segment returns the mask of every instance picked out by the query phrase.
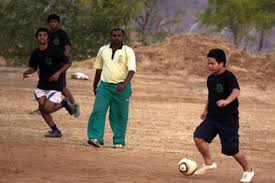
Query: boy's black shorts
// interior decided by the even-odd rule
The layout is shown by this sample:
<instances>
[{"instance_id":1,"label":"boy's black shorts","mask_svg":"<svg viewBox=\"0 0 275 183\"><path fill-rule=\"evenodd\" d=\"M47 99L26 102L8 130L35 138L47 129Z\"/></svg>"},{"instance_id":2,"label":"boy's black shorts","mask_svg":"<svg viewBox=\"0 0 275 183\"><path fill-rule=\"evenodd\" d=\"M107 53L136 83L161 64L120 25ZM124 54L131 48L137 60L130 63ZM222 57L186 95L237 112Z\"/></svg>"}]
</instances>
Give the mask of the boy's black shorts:
<instances>
[{"instance_id":1,"label":"boy's black shorts","mask_svg":"<svg viewBox=\"0 0 275 183\"><path fill-rule=\"evenodd\" d=\"M204 139L206 142L211 143L212 141L216 136L218 134L220 138L222 147L222 153L229 156L233 156L239 152L239 136L238 132L239 126L239 120L237 119L227 120L205 119L196 129L194 133L194 137Z\"/></svg>"}]
</instances>

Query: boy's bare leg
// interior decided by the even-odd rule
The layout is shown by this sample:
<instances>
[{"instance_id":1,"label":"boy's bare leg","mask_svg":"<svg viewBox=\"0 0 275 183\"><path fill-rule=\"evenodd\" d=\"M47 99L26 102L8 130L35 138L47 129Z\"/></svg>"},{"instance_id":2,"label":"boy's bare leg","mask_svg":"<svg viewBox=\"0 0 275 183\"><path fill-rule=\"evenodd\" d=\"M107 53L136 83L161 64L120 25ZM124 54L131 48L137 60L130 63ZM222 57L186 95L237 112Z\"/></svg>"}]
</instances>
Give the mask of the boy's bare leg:
<instances>
[{"instance_id":1,"label":"boy's bare leg","mask_svg":"<svg viewBox=\"0 0 275 183\"><path fill-rule=\"evenodd\" d=\"M66 87L64 87L62 91L62 95L68 98L69 98L70 101L74 108L74 109L73 113L75 117L78 117L80 114L80 107L76 102L75 104L75 100L69 89Z\"/></svg>"},{"instance_id":2,"label":"boy's bare leg","mask_svg":"<svg viewBox=\"0 0 275 183\"><path fill-rule=\"evenodd\" d=\"M251 168L248 163L246 159L246 158L243 153L239 152L233 156L236 161L241 165L244 171L251 171Z\"/></svg>"},{"instance_id":3,"label":"boy's bare leg","mask_svg":"<svg viewBox=\"0 0 275 183\"><path fill-rule=\"evenodd\" d=\"M203 140L204 139L196 138L195 136L194 140L195 144L196 144L197 148L201 154L203 158L206 165L210 165L214 162L213 161L210 154L209 147L208 143Z\"/></svg>"},{"instance_id":4,"label":"boy's bare leg","mask_svg":"<svg viewBox=\"0 0 275 183\"><path fill-rule=\"evenodd\" d=\"M50 138L57 137L61 137L62 135L61 131L58 129L50 113L56 108L54 107L60 107L58 106L62 104L57 104L48 100L47 100L45 96L42 97L38 99L40 111L43 118L52 130L45 134L45 137L52 137Z\"/></svg>"},{"instance_id":5,"label":"boy's bare leg","mask_svg":"<svg viewBox=\"0 0 275 183\"><path fill-rule=\"evenodd\" d=\"M47 110L49 113L53 113L59 110L63 107L61 103L53 103L56 105L52 106L48 106L47 109Z\"/></svg>"},{"instance_id":6,"label":"boy's bare leg","mask_svg":"<svg viewBox=\"0 0 275 183\"><path fill-rule=\"evenodd\" d=\"M240 180L240 182L244 182L246 183L251 182L255 174L254 170L251 167L248 163L246 159L246 158L243 153L239 152L233 156L238 163L242 166L243 170L243 174Z\"/></svg>"},{"instance_id":7,"label":"boy's bare leg","mask_svg":"<svg viewBox=\"0 0 275 183\"><path fill-rule=\"evenodd\" d=\"M64 87L62 91L62 95L69 98L70 102L74 105L75 104L75 100L72 94L68 88L66 87Z\"/></svg>"},{"instance_id":8,"label":"boy's bare leg","mask_svg":"<svg viewBox=\"0 0 275 183\"><path fill-rule=\"evenodd\" d=\"M51 127L53 127L55 125L51 116L49 116L45 113L44 108L45 105L47 100L46 97L47 96L42 96L44 97L41 97L37 99L39 104L39 108L42 116L46 123Z\"/></svg>"},{"instance_id":9,"label":"boy's bare leg","mask_svg":"<svg viewBox=\"0 0 275 183\"><path fill-rule=\"evenodd\" d=\"M56 125L54 122L52 117L51 114L53 111L56 111L56 109L60 109L62 107L61 104L57 104L51 101L47 100L46 100L45 104L41 112L41 113L43 117L46 121L49 125L50 123L50 127L54 127L52 126Z\"/></svg>"},{"instance_id":10,"label":"boy's bare leg","mask_svg":"<svg viewBox=\"0 0 275 183\"><path fill-rule=\"evenodd\" d=\"M205 163L199 168L196 170L194 174L198 175L205 174L207 171L212 170L217 168L217 164L214 162L213 161L210 154L209 147L208 143L205 141L203 139L194 137L194 140L197 147L203 158Z\"/></svg>"}]
</instances>

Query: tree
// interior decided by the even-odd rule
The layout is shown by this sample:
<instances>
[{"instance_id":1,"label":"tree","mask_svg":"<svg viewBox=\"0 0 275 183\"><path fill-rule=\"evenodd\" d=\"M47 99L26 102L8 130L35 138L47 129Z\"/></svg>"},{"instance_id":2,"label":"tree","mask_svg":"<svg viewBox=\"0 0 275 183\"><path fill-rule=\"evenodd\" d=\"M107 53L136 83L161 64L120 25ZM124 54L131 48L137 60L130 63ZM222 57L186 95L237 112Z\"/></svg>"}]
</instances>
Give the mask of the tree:
<instances>
[{"instance_id":1,"label":"tree","mask_svg":"<svg viewBox=\"0 0 275 183\"><path fill-rule=\"evenodd\" d=\"M1 25L4 25L0 33L0 55L9 60L13 60L17 64L26 64L31 51L36 46L35 41L34 34L37 28L43 26L48 26L46 20L48 14L53 13L58 13L61 17L61 25L68 33L72 43L72 56L73 60L78 59L85 59L95 55L99 47L109 42L110 36L110 30L115 27L121 27L126 28L135 21L135 18L140 11L141 10L143 1L127 0L73 0L8 0L0 2L0 21Z\"/></svg>"},{"instance_id":2,"label":"tree","mask_svg":"<svg viewBox=\"0 0 275 183\"><path fill-rule=\"evenodd\" d=\"M35 4L30 4L29 1L24 0L20 1L15 1L9 0L11 1L5 1L0 4L0 24L2 25L0 35L0 56L2 56L8 60L14 59L19 61L20 64L22 60L26 59L26 55L30 54L30 48L34 46L34 33L36 28L41 25L41 22L44 22L45 13L44 12L45 8L43 4L47 3L47 0L37 0ZM35 8L37 12L41 12L39 14L35 14L35 17L33 11Z\"/></svg>"},{"instance_id":3,"label":"tree","mask_svg":"<svg viewBox=\"0 0 275 183\"><path fill-rule=\"evenodd\" d=\"M260 33L260 38L258 48L258 52L262 49L265 36L270 29L275 25L275 1L273 0L218 0L209 0L209 6L206 10L200 17L200 21L205 25L210 26L215 26L216 30L220 31L226 28L232 32L233 36L233 40L234 44L238 45L243 40L247 41L253 39L255 39L248 34L253 27ZM246 41L244 48L245 49L247 45Z\"/></svg>"},{"instance_id":4,"label":"tree","mask_svg":"<svg viewBox=\"0 0 275 183\"><path fill-rule=\"evenodd\" d=\"M137 27L136 26L136 31L138 34L138 40L144 44L146 45L152 42L160 41L161 40L171 34L168 28L176 24L183 20L184 15L184 11L179 11L176 15L174 14L164 14L160 11L161 9L161 5L163 5L165 1L163 0L145 0L144 2L144 6L142 12L136 19Z\"/></svg>"},{"instance_id":5,"label":"tree","mask_svg":"<svg viewBox=\"0 0 275 183\"><path fill-rule=\"evenodd\" d=\"M209 5L205 12L200 16L200 21L205 25L209 26L213 26L219 31L223 30L225 28L229 29L232 32L233 36L233 40L234 44L238 45L244 36L246 36L252 26L250 21L252 16L253 16L254 10L250 0L209 0Z\"/></svg>"},{"instance_id":6,"label":"tree","mask_svg":"<svg viewBox=\"0 0 275 183\"><path fill-rule=\"evenodd\" d=\"M271 0L254 0L255 9L256 9L252 22L256 30L260 33L260 37L258 46L257 51L261 51L263 47L264 39L265 36L271 29L275 24L275 1Z\"/></svg>"}]
</instances>

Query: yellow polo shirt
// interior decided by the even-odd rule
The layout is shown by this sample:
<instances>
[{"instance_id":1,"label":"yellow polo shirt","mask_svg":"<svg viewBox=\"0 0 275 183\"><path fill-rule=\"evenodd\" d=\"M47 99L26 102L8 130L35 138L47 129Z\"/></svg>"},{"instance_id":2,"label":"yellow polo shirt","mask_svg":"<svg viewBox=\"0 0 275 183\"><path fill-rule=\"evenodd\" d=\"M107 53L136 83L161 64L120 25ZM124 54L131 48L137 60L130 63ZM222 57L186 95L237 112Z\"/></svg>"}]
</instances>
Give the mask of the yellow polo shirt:
<instances>
[{"instance_id":1,"label":"yellow polo shirt","mask_svg":"<svg viewBox=\"0 0 275 183\"><path fill-rule=\"evenodd\" d=\"M109 44L104 46L99 49L94 66L95 69L102 69L101 78L102 81L109 83L118 83L123 82L126 78L129 70L130 71L135 71L136 73L136 60L135 55L133 49L125 45L123 45L121 49L117 49L115 53L113 55L112 49Z\"/></svg>"}]
</instances>

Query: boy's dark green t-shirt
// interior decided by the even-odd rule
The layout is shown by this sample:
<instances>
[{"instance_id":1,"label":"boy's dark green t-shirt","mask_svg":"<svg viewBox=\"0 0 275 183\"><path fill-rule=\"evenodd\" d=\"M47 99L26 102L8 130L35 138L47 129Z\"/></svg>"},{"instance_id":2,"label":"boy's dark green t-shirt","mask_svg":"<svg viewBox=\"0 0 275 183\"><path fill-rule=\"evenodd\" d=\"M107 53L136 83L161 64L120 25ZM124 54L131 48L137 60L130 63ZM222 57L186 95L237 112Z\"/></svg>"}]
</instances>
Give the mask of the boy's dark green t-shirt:
<instances>
[{"instance_id":1,"label":"boy's dark green t-shirt","mask_svg":"<svg viewBox=\"0 0 275 183\"><path fill-rule=\"evenodd\" d=\"M50 39L49 44L62 51L63 53L65 50L65 45L71 45L70 40L67 33L62 29L59 29L53 32L51 32L50 37Z\"/></svg>"},{"instance_id":2,"label":"boy's dark green t-shirt","mask_svg":"<svg viewBox=\"0 0 275 183\"><path fill-rule=\"evenodd\" d=\"M208 94L208 111L207 118L214 119L229 120L238 118L238 114L239 114L238 108L239 104L238 99L236 99L226 106L224 107L220 107L217 105L217 101L223 99L225 100L228 96L232 93L233 89L240 89L238 82L235 76L231 71L225 70L224 72L219 75L215 75L213 74L209 75L207 80Z\"/></svg>"},{"instance_id":3,"label":"boy's dark green t-shirt","mask_svg":"<svg viewBox=\"0 0 275 183\"><path fill-rule=\"evenodd\" d=\"M29 67L33 68L34 70L39 69L40 72L39 77L37 88L45 90L53 90L62 91L64 82L64 73L60 75L58 81L49 81L49 78L59 70L61 69L64 64L70 64L70 62L63 52L60 51L53 47L49 46L46 49L42 51L38 48L34 50L33 51L31 55L29 63Z\"/></svg>"}]
</instances>

